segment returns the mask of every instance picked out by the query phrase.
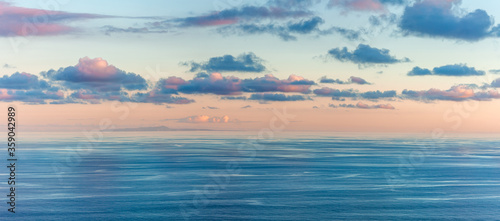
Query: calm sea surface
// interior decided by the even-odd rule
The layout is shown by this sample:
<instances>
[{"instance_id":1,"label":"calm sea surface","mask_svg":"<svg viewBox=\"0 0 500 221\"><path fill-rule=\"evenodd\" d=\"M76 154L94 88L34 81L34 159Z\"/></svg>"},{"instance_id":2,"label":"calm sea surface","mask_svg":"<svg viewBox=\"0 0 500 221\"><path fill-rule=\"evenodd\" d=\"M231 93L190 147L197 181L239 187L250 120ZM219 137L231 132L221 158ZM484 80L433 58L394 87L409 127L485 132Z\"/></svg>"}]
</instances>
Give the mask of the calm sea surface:
<instances>
[{"instance_id":1,"label":"calm sea surface","mask_svg":"<svg viewBox=\"0 0 500 221\"><path fill-rule=\"evenodd\" d=\"M463 220L500 220L500 138L488 137L474 137L433 139L429 136L393 135L301 134L283 134L272 140L255 139L256 133L232 133L224 135L220 132L120 132L86 138L83 133L19 133L16 185L16 215L7 212L7 167L0 170L2 205L0 221L15 216L16 220Z\"/></svg>"}]
</instances>

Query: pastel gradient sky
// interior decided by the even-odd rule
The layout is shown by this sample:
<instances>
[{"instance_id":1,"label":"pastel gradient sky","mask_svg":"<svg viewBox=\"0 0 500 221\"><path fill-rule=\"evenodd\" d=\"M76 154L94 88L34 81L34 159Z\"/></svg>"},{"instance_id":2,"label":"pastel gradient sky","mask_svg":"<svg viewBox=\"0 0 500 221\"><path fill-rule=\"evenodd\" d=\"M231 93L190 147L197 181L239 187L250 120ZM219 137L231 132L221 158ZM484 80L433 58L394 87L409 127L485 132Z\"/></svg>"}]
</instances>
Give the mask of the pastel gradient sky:
<instances>
[{"instance_id":1,"label":"pastel gradient sky","mask_svg":"<svg viewBox=\"0 0 500 221\"><path fill-rule=\"evenodd\" d=\"M114 128L165 127L176 129L255 130L269 126L275 108L296 116L284 129L296 131L397 132L428 132L438 128L451 132L472 132L491 133L500 132L500 93L500 26L495 20L500 17L500 1L490 0L284 0L243 1L239 0L131 1L89 1L71 0L37 1L20 0L16 1L0 1L0 60L0 100L5 106L14 105L18 108L20 125L27 131L59 131L96 129L103 122L111 122Z\"/></svg>"}]
</instances>

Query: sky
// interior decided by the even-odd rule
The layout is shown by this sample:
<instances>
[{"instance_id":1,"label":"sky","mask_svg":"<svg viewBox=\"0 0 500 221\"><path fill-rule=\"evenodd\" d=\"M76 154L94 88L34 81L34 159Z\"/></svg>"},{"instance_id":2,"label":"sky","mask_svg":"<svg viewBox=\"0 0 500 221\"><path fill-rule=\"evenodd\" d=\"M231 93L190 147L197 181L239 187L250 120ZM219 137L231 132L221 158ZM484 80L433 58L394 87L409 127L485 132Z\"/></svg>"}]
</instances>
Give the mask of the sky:
<instances>
[{"instance_id":1,"label":"sky","mask_svg":"<svg viewBox=\"0 0 500 221\"><path fill-rule=\"evenodd\" d=\"M500 17L500 2L492 0L266 0L244 1L240 0L130 1L91 1L69 0L37 1L0 1L0 99L4 107L15 106L18 110L19 129L30 131L71 131L131 128L166 127L174 129L256 130L269 127L278 110L294 116L283 128L290 131L355 132L429 132L440 130L448 132L493 133L500 132L500 95L498 91L500 84L500 26L495 20Z\"/></svg>"}]
</instances>

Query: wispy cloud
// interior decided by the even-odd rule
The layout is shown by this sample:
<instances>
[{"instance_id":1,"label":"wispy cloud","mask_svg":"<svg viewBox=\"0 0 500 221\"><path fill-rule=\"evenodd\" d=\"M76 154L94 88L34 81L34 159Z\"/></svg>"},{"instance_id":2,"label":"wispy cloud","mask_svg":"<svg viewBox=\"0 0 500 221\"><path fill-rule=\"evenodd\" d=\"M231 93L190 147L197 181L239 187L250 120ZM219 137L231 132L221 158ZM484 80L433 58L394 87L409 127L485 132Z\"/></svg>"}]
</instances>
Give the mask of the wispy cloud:
<instances>
[{"instance_id":1,"label":"wispy cloud","mask_svg":"<svg viewBox=\"0 0 500 221\"><path fill-rule=\"evenodd\" d=\"M47 35L57 35L70 33L78 30L79 29L66 24L69 22L87 19L104 18L108 18L112 16L94 14L78 13L72 13L60 11L45 10L39 9L20 7L15 6L7 2L0 2L0 36L24 36Z\"/></svg>"},{"instance_id":2,"label":"wispy cloud","mask_svg":"<svg viewBox=\"0 0 500 221\"><path fill-rule=\"evenodd\" d=\"M358 102L357 104L341 104L337 105L333 104L329 104L329 107L334 108L349 108L366 109L384 109L393 110L396 108L390 104L385 104L369 105L362 102Z\"/></svg>"}]
</instances>

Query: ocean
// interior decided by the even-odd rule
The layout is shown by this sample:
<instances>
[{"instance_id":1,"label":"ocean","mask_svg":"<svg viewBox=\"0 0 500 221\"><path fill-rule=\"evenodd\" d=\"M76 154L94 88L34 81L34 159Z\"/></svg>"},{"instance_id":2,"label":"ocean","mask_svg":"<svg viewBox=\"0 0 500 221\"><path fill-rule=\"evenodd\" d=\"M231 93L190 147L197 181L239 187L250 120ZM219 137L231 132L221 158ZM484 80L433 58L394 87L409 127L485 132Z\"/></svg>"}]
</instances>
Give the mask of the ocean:
<instances>
[{"instance_id":1,"label":"ocean","mask_svg":"<svg viewBox=\"0 0 500 221\"><path fill-rule=\"evenodd\" d=\"M72 133L18 133L16 172L16 214L7 212L8 168L4 167L0 173L3 210L0 214L0 219L31 220L491 220L500 219L500 138L472 136L462 137L433 138L429 135L391 134L380 135L329 133L282 133L271 139L259 139L255 132L108 132L96 134Z\"/></svg>"}]
</instances>

